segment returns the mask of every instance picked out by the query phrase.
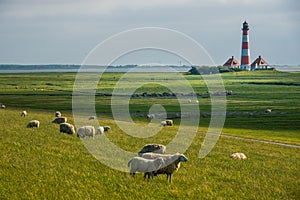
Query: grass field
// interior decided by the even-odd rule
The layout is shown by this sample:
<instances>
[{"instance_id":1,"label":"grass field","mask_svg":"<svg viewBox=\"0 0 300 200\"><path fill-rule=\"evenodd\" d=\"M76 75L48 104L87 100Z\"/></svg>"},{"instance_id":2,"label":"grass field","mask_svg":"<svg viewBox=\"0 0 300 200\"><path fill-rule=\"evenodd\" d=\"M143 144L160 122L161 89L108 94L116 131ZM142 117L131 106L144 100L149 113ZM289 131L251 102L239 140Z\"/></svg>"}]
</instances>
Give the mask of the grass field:
<instances>
[{"instance_id":1,"label":"grass field","mask_svg":"<svg viewBox=\"0 0 300 200\"><path fill-rule=\"evenodd\" d=\"M31 74L0 74L0 101L8 108L0 110L1 143L0 148L0 199L164 199L300 199L299 191L300 185L300 148L294 148L221 137L212 151L203 160L197 157L210 120L209 115L201 115L198 133L189 148L185 153L189 161L182 164L180 170L174 174L172 185L167 183L165 175L161 175L150 181L144 181L140 173L134 179L127 173L114 170L106 166L93 157L84 146L80 139L75 136L60 134L58 125L50 123L54 117L54 112L59 109L73 124L72 107L72 98L73 84L76 74L72 73L35 73ZM227 96L227 115L223 134L290 144L300 145L300 73L285 73L273 71L257 71L221 74L226 90L233 90L233 95ZM168 144L177 132L180 119L175 119L174 127L166 127L154 136L145 139L131 137L120 129L112 118L110 107L110 96L117 81L123 75L108 73L103 75L97 89L96 104L96 109L100 124L110 125L112 129L106 136L116 145L131 152L136 152L146 143L154 143ZM153 103L164 105L168 112L179 112L180 106L175 98L132 98L130 102L130 110L134 117L135 122L141 124L148 124L144 116ZM194 75L184 75L199 95L200 113L209 113L211 108L206 86L200 76ZM151 93L155 92L162 93L168 89L154 84L149 84L135 91L139 94L146 92ZM249 159L241 161L229 159L229 154L240 151L247 155ZM24 128L30 119L38 119L42 123L39 129ZM155 74L135 74L136 78L155 78ZM21 118L20 114L22 110L27 110L28 116ZM272 113L268 114L264 113L265 109L272 109ZM168 81L178 84L168 76Z\"/></svg>"}]
</instances>

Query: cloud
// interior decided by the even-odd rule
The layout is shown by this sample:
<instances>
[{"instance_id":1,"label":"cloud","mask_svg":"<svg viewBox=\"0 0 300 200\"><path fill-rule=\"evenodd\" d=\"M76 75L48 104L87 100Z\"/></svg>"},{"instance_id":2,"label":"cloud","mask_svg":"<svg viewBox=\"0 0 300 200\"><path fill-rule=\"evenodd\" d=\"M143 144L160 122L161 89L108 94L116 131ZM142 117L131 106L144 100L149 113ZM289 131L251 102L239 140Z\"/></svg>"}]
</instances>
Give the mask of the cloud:
<instances>
[{"instance_id":1,"label":"cloud","mask_svg":"<svg viewBox=\"0 0 300 200\"><path fill-rule=\"evenodd\" d=\"M28 1L20 0L13 0L0 2L1 7L5 6L7 8L2 10L0 15L8 17L25 18L50 17L70 16L75 15L86 15L91 16L95 15L99 16L111 15L117 12L128 12L145 10L154 9L153 12L155 15L155 8L160 8L170 9L176 7L186 8L187 7L193 8L193 7L230 6L236 6L265 5L283 2L285 0L277 0L275 3L271 0L199 0L131 0L26 0Z\"/></svg>"},{"instance_id":2,"label":"cloud","mask_svg":"<svg viewBox=\"0 0 300 200\"><path fill-rule=\"evenodd\" d=\"M2 14L10 17L33 18L37 17L50 16L74 15L108 15L121 10L130 12L131 11L143 9L152 9L158 7L163 7L184 6L190 4L196 0L150 0L152 1L144 0L90 0L66 0L62 1L56 0L31 0L27 1L17 0L13 0L8 2L0 2L1 6L6 6L7 9L3 9Z\"/></svg>"}]
</instances>

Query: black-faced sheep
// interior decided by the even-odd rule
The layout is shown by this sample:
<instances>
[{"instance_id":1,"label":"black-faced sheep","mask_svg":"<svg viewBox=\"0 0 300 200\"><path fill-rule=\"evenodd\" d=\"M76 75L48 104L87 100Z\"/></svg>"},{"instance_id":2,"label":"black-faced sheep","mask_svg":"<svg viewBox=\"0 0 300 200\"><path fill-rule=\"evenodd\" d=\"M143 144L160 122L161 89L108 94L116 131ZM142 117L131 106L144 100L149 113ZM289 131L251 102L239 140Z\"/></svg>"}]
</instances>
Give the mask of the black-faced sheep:
<instances>
[{"instance_id":1,"label":"black-faced sheep","mask_svg":"<svg viewBox=\"0 0 300 200\"><path fill-rule=\"evenodd\" d=\"M71 134L75 134L75 130L73 125L68 123L61 123L60 126L60 132L63 133Z\"/></svg>"},{"instance_id":2,"label":"black-faced sheep","mask_svg":"<svg viewBox=\"0 0 300 200\"><path fill-rule=\"evenodd\" d=\"M21 117L25 117L27 114L27 110L26 112L25 110L21 112Z\"/></svg>"},{"instance_id":3,"label":"black-faced sheep","mask_svg":"<svg viewBox=\"0 0 300 200\"><path fill-rule=\"evenodd\" d=\"M61 117L61 112L60 111L56 111L55 113L55 117Z\"/></svg>"},{"instance_id":4,"label":"black-faced sheep","mask_svg":"<svg viewBox=\"0 0 300 200\"><path fill-rule=\"evenodd\" d=\"M96 131L96 134L100 134L100 135L104 133L104 127L103 126L99 126Z\"/></svg>"},{"instance_id":5,"label":"black-faced sheep","mask_svg":"<svg viewBox=\"0 0 300 200\"><path fill-rule=\"evenodd\" d=\"M67 122L67 118L65 117L59 117L55 118L52 122L53 123L61 124L62 123L66 123Z\"/></svg>"},{"instance_id":6,"label":"black-faced sheep","mask_svg":"<svg viewBox=\"0 0 300 200\"><path fill-rule=\"evenodd\" d=\"M247 158L245 154L243 153L234 153L230 155L230 158L237 159L246 159Z\"/></svg>"},{"instance_id":7,"label":"black-faced sheep","mask_svg":"<svg viewBox=\"0 0 300 200\"><path fill-rule=\"evenodd\" d=\"M159 153L157 154L162 154L166 152L166 146L159 144L148 144L144 146L138 153L139 156L141 156L145 153L150 152Z\"/></svg>"},{"instance_id":8,"label":"black-faced sheep","mask_svg":"<svg viewBox=\"0 0 300 200\"><path fill-rule=\"evenodd\" d=\"M105 132L107 132L111 129L110 126L103 126Z\"/></svg>"},{"instance_id":9,"label":"black-faced sheep","mask_svg":"<svg viewBox=\"0 0 300 200\"><path fill-rule=\"evenodd\" d=\"M92 126L82 126L84 127L80 127L77 131L77 137L81 138L88 137L93 137L94 139L95 133L95 128Z\"/></svg>"},{"instance_id":10,"label":"black-faced sheep","mask_svg":"<svg viewBox=\"0 0 300 200\"><path fill-rule=\"evenodd\" d=\"M37 120L32 120L28 123L27 128L31 128L35 127L38 128L40 124L41 123Z\"/></svg>"},{"instance_id":11,"label":"black-faced sheep","mask_svg":"<svg viewBox=\"0 0 300 200\"><path fill-rule=\"evenodd\" d=\"M163 167L164 162L163 158L158 158L151 160L140 157L133 157L128 163L128 167L131 167L130 172L131 175L134 176L136 172L140 172L145 173L147 172L153 174L150 172L159 170L162 165Z\"/></svg>"},{"instance_id":12,"label":"black-faced sheep","mask_svg":"<svg viewBox=\"0 0 300 200\"><path fill-rule=\"evenodd\" d=\"M173 124L173 120L165 120L161 121L161 126L172 126Z\"/></svg>"},{"instance_id":13,"label":"black-faced sheep","mask_svg":"<svg viewBox=\"0 0 300 200\"><path fill-rule=\"evenodd\" d=\"M145 153L144 155L143 153L143 158L150 159L154 159L158 157L159 157L163 158L164 162L164 164L159 170L150 172L151 173L146 172L144 175L144 178L146 178L147 174L149 179L152 175L156 176L158 174L166 174L167 176L167 181L172 182L172 174L177 171L180 167L180 162L186 162L189 160L182 154L178 154L178 153L173 155L167 154L161 154L149 153Z\"/></svg>"}]
</instances>

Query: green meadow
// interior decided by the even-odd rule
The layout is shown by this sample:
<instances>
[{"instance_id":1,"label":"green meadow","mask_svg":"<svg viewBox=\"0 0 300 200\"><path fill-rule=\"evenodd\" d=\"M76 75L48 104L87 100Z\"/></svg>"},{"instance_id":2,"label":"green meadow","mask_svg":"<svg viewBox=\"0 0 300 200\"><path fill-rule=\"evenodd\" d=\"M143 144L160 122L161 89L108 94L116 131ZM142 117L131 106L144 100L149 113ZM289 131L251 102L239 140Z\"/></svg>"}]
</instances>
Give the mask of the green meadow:
<instances>
[{"instance_id":1,"label":"green meadow","mask_svg":"<svg viewBox=\"0 0 300 200\"><path fill-rule=\"evenodd\" d=\"M300 73L287 73L275 71L256 71L252 72L231 72L221 74L225 89L233 93L226 96L226 117L221 136L212 151L201 160L198 155L209 125L211 109L211 96L202 77L198 75L181 74L193 88L199 102L200 116L198 131L188 150L184 153L189 160L181 165L179 171L174 173L172 184L166 182L166 175L160 175L151 180L144 180L142 173L133 178L128 173L115 170L103 164L89 153L80 139L73 135L60 134L59 125L51 123L54 118L54 112L59 109L69 122L74 123L72 112L72 99L74 83L76 77L75 73L0 74L0 102L7 107L0 110L0 159L0 199L300 199L300 148L290 147L225 137L231 136L300 146ZM123 149L137 153L146 143L159 143L167 145L175 136L180 126L181 118L174 118L174 126L162 128L156 135L146 138L137 138L131 136L118 127L111 112L111 99L116 85L124 75L123 73L103 73L95 92L95 107L98 122L103 125L109 125L112 130L104 134L112 142ZM132 73L130 77L123 79L124 88L130 87L134 88L136 83L142 80L157 80L159 83L150 83L134 89L135 96L129 100L129 110L134 122L141 125L147 125L150 121L145 117L152 105L159 104L163 106L168 114L180 113L181 105L175 96L158 96L164 92L171 93L170 89L159 84L160 81L180 88L181 82L171 73L162 78L159 73ZM234 160L229 157L233 152L243 152L249 157L245 160ZM27 122L37 118L41 123L40 128L26 128ZM24 117L20 116L22 110L27 110L28 116ZM157 95L141 96L144 93ZM266 109L271 109L272 113L266 113Z\"/></svg>"}]
</instances>

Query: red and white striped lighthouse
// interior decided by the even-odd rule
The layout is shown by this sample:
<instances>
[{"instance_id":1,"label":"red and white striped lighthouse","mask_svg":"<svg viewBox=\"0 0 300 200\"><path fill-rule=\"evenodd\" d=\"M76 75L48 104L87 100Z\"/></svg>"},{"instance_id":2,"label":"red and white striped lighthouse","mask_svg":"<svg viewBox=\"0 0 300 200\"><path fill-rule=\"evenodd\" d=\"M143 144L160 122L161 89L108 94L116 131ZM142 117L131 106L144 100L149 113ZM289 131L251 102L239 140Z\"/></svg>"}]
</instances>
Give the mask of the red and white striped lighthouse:
<instances>
[{"instance_id":1,"label":"red and white striped lighthouse","mask_svg":"<svg viewBox=\"0 0 300 200\"><path fill-rule=\"evenodd\" d=\"M245 21L244 20L242 31L243 31L242 40L242 44L241 59L241 63L240 67L245 70L250 70L250 52L249 41L249 37L248 33L249 29L248 23Z\"/></svg>"}]
</instances>

